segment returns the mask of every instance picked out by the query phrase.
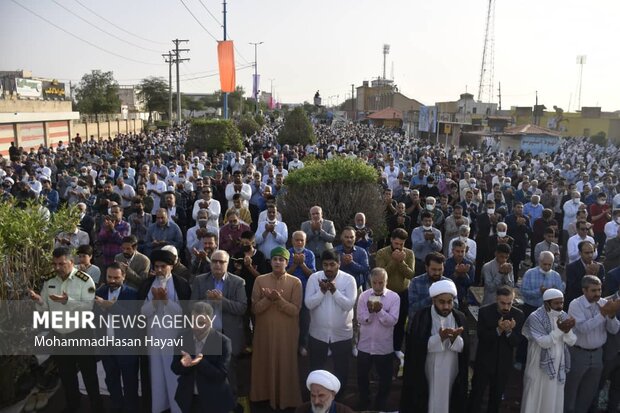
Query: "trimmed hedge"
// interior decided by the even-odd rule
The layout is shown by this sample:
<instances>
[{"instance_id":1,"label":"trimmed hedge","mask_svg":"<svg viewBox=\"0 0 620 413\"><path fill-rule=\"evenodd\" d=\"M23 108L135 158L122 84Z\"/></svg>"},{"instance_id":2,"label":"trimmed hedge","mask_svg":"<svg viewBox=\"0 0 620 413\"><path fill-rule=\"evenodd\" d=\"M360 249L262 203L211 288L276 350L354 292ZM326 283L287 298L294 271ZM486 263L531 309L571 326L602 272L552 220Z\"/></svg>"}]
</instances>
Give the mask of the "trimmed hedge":
<instances>
[{"instance_id":1,"label":"trimmed hedge","mask_svg":"<svg viewBox=\"0 0 620 413\"><path fill-rule=\"evenodd\" d=\"M191 127L186 146L186 151L195 150L211 152L216 150L219 152L224 152L229 150L240 151L243 149L242 137L237 127L230 120L210 119L194 119L191 123Z\"/></svg>"}]
</instances>

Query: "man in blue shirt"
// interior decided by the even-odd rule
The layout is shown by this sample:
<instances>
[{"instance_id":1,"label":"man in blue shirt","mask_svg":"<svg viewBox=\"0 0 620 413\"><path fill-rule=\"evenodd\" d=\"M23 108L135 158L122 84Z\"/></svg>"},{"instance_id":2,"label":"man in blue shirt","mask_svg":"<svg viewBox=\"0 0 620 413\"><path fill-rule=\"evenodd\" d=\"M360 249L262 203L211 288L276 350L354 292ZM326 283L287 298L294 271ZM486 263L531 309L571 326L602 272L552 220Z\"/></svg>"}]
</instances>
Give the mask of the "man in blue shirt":
<instances>
[{"instance_id":1,"label":"man in blue shirt","mask_svg":"<svg viewBox=\"0 0 620 413\"><path fill-rule=\"evenodd\" d=\"M442 240L441 233L438 229L433 227L433 215L430 211L425 211L420 215L422 225L414 229L411 234L412 246L416 261L416 275L421 275L426 256L432 252L438 252L442 251Z\"/></svg>"},{"instance_id":2,"label":"man in blue shirt","mask_svg":"<svg viewBox=\"0 0 620 413\"><path fill-rule=\"evenodd\" d=\"M304 297L307 282L310 275L316 271L315 260L315 256L313 252L305 247L306 243L306 235L304 231L295 231L292 235L292 241L293 247L289 249L290 256L287 268L287 272L301 279ZM308 308L302 302L299 318L299 353L303 356L308 355L307 351L309 332L310 316Z\"/></svg>"},{"instance_id":3,"label":"man in blue shirt","mask_svg":"<svg viewBox=\"0 0 620 413\"><path fill-rule=\"evenodd\" d=\"M471 286L475 279L475 264L465 258L466 244L461 239L456 239L452 244L452 256L446 260L445 265L444 276L454 281L457 288L458 296L458 300L464 307L467 303L467 291L470 285Z\"/></svg>"},{"instance_id":4,"label":"man in blue shirt","mask_svg":"<svg viewBox=\"0 0 620 413\"><path fill-rule=\"evenodd\" d=\"M341 270L350 274L355 278L359 293L360 292L366 289L367 279L369 271L369 261L368 254L365 249L355 246L356 233L354 227L346 226L341 233L341 240L342 244L337 246L335 250L340 256L340 268Z\"/></svg>"},{"instance_id":5,"label":"man in blue shirt","mask_svg":"<svg viewBox=\"0 0 620 413\"><path fill-rule=\"evenodd\" d=\"M432 300L429 291L430 286L435 282L442 280L451 280L443 275L444 271L444 267L445 257L441 254L437 252L432 252L426 256L425 263L426 273L413 278L410 283L408 288L409 310L409 319L411 320L415 312L427 307L431 306Z\"/></svg>"}]
</instances>

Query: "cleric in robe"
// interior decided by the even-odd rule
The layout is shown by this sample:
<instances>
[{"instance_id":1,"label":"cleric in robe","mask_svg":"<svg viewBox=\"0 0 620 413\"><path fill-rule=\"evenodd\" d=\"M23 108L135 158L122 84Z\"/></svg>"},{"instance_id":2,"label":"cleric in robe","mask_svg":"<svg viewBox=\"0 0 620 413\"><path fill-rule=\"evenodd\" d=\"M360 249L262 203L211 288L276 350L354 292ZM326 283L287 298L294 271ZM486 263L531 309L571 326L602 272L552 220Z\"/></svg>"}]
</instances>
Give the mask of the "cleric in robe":
<instances>
[{"instance_id":1,"label":"cleric in robe","mask_svg":"<svg viewBox=\"0 0 620 413\"><path fill-rule=\"evenodd\" d=\"M575 325L575 320L562 310L564 299L563 293L556 289L547 289L543 295L543 305L533 312L527 319L522 330L523 334L528 340L527 361L524 376L524 387L521 408L521 413L540 412L564 412L564 388L567 374L570 370L571 359L568 347L575 344L577 337L572 329Z\"/></svg>"},{"instance_id":2,"label":"cleric in robe","mask_svg":"<svg viewBox=\"0 0 620 413\"><path fill-rule=\"evenodd\" d=\"M468 374L468 331L464 314L454 308L454 300L457 295L456 285L450 280L442 280L432 284L429 290L432 301L431 306L417 312L414 316L407 333L403 384L400 408L400 413L414 413L423 412L434 413L465 412L467 404Z\"/></svg>"}]
</instances>

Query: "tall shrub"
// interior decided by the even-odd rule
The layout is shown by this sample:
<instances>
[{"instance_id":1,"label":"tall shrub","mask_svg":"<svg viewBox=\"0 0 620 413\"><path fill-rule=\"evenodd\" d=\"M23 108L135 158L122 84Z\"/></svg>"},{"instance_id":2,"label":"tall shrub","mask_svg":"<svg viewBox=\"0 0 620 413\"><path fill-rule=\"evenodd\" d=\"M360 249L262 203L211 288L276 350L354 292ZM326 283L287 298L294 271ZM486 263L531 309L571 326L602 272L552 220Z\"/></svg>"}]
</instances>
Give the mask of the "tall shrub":
<instances>
[{"instance_id":1,"label":"tall shrub","mask_svg":"<svg viewBox=\"0 0 620 413\"><path fill-rule=\"evenodd\" d=\"M303 108L297 106L293 111L286 115L285 123L278 135L278 142L282 145L286 144L293 145L301 144L304 145L317 142L314 133L312 125L306 113Z\"/></svg>"},{"instance_id":2,"label":"tall shrub","mask_svg":"<svg viewBox=\"0 0 620 413\"><path fill-rule=\"evenodd\" d=\"M378 176L376 170L361 160L342 158L336 158L328 161L304 160L307 164L304 168L290 172L284 183L286 190L283 195L278 197L278 205L284 219L289 227L290 232L301 227L301 223L309 219L309 209L315 205L322 206L324 218L334 221L338 235L344 226L353 225L354 216L358 212L362 212L366 215L367 223L374 231L377 237L385 234L384 210L380 189L377 184Z\"/></svg>"},{"instance_id":3,"label":"tall shrub","mask_svg":"<svg viewBox=\"0 0 620 413\"><path fill-rule=\"evenodd\" d=\"M236 126L229 120L225 120L215 119L211 120L203 119L194 119L191 123L190 133L186 145L186 151L195 150L211 152L215 150L219 152L224 152L229 150L238 151L243 149L242 137Z\"/></svg>"}]
</instances>

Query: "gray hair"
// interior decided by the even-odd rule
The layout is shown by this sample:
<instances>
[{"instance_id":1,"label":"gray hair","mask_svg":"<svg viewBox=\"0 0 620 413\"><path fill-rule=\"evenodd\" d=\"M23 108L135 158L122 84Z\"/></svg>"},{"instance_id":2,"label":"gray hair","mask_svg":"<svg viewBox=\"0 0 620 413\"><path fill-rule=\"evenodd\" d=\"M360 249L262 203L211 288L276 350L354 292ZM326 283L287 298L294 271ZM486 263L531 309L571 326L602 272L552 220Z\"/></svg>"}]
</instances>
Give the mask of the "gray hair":
<instances>
[{"instance_id":1,"label":"gray hair","mask_svg":"<svg viewBox=\"0 0 620 413\"><path fill-rule=\"evenodd\" d=\"M384 268L380 267L376 267L371 270L370 277L371 278L378 276L383 276L386 281L388 277L387 271Z\"/></svg>"},{"instance_id":2,"label":"gray hair","mask_svg":"<svg viewBox=\"0 0 620 413\"><path fill-rule=\"evenodd\" d=\"M581 283L581 287L585 289L589 288L591 286L598 286L602 285L602 284L601 280L597 277L593 275L586 275L582 278Z\"/></svg>"}]
</instances>

